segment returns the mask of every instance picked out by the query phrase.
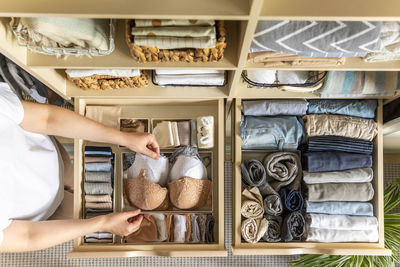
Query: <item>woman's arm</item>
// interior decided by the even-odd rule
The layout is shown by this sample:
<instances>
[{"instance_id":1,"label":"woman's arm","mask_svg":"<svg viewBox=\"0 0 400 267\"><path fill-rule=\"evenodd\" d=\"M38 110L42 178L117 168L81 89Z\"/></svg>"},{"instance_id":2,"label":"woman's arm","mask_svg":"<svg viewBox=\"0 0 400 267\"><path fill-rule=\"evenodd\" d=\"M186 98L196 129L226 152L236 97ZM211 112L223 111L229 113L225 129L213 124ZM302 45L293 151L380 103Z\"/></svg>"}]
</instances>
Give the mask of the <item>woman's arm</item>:
<instances>
[{"instance_id":1,"label":"woman's arm","mask_svg":"<svg viewBox=\"0 0 400 267\"><path fill-rule=\"evenodd\" d=\"M117 144L123 146L127 147L134 151L142 153L154 158L158 159L160 151L157 143L151 134L147 133L130 133L122 132L113 128L105 126L100 123L94 121L68 110L51 105L39 104L22 101L24 112L24 118L20 126L25 130L32 132L50 135L61 136L69 138L75 138L98 142Z\"/></svg>"},{"instance_id":2,"label":"woman's arm","mask_svg":"<svg viewBox=\"0 0 400 267\"><path fill-rule=\"evenodd\" d=\"M54 220L37 222L17 220L13 221L7 228L3 230L3 241L0 245L0 252L18 252L44 249L68 241L77 237L102 230L122 236L126 236L138 230L144 216L139 215L140 209L134 211L115 213L99 216L90 219L76 220Z\"/></svg>"}]
</instances>

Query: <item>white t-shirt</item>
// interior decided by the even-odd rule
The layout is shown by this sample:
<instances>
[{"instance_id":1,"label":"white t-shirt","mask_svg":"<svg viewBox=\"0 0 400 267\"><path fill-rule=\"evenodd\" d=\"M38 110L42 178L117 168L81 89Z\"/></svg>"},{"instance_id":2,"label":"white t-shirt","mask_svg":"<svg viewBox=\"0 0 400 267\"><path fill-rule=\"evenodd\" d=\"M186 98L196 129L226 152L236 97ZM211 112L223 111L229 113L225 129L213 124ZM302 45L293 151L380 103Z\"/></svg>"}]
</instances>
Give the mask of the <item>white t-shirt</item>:
<instances>
[{"instance_id":1,"label":"white t-shirt","mask_svg":"<svg viewBox=\"0 0 400 267\"><path fill-rule=\"evenodd\" d=\"M22 104L6 83L0 83L0 244L3 239L3 230L10 224L13 219L38 221L47 219L54 212L61 202L63 197L63 187L61 182L57 149L49 136L25 131L18 125L22 122L24 115L24 110Z\"/></svg>"}]
</instances>

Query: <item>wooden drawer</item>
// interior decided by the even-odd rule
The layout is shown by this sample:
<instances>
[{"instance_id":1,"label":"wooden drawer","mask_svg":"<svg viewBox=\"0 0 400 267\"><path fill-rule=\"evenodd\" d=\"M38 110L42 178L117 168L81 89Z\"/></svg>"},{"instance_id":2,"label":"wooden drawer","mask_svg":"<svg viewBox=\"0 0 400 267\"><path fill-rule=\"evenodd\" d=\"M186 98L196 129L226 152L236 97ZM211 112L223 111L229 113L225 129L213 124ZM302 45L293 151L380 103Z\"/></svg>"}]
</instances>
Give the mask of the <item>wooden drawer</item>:
<instances>
[{"instance_id":1,"label":"wooden drawer","mask_svg":"<svg viewBox=\"0 0 400 267\"><path fill-rule=\"evenodd\" d=\"M253 244L242 241L241 234L241 195L242 183L240 165L242 161L242 155L240 131L241 111L242 99L236 99L233 113L234 125L234 153L233 157L234 161L233 175L234 179L233 188L234 207L233 216L233 238L232 251L234 255L283 255L306 254L320 254L343 255L390 255L391 251L384 248L384 213L383 211L384 205L383 201L384 197L383 162L382 113L382 100L379 100L379 105L377 111L376 120L378 123L378 134L374 141L374 151L373 160L374 178L372 182L375 192L372 202L374 207L374 216L377 216L379 227L379 241L376 243L328 243L306 242L284 242L274 243L260 242Z\"/></svg>"},{"instance_id":2,"label":"wooden drawer","mask_svg":"<svg viewBox=\"0 0 400 267\"><path fill-rule=\"evenodd\" d=\"M214 116L214 148L205 150L199 149L200 154L204 153L212 156L211 176L213 181L212 206L207 212L212 213L215 219L214 233L215 243L211 244L194 244L190 243L182 244L171 243L123 244L121 236L115 236L113 244L85 244L82 237L74 239L73 250L69 253L69 257L77 258L106 257L162 256L179 257L208 256L228 256L224 244L224 197L223 193L224 185L224 99L215 100L199 99L182 100L162 99L130 99L126 98L110 99L80 98L75 100L75 108L77 113L84 115L86 105L122 106L121 118L148 118L150 122L153 119L189 119L209 115ZM87 143L82 140L75 140L74 170L75 174L74 211L74 219L83 218L84 201L83 185L84 181L83 174L83 157L84 147ZM128 151L126 147L112 146L115 157L114 200L114 212L130 209L124 206L122 190L122 154ZM200 213L202 212L173 211L169 213Z\"/></svg>"}]
</instances>

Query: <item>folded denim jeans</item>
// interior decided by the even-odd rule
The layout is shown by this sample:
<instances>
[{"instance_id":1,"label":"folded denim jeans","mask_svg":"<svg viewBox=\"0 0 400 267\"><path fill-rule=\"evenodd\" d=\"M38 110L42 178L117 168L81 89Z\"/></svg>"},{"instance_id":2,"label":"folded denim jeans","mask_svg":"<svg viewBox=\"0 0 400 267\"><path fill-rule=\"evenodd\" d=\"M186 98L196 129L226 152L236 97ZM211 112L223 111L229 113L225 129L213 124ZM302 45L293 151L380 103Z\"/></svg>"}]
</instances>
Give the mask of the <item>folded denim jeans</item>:
<instances>
[{"instance_id":1,"label":"folded denim jeans","mask_svg":"<svg viewBox=\"0 0 400 267\"><path fill-rule=\"evenodd\" d=\"M351 116L364 118L369 119L375 118L375 113L377 106L377 100L367 99L369 100L361 100L343 99L337 100L315 99L311 99L313 100L308 100L309 104L308 109L308 114L333 114Z\"/></svg>"},{"instance_id":2,"label":"folded denim jeans","mask_svg":"<svg viewBox=\"0 0 400 267\"><path fill-rule=\"evenodd\" d=\"M303 181L307 184L331 183L360 183L371 182L373 178L373 168L359 168L357 169L353 169L341 171L323 172L317 172L311 173L303 170Z\"/></svg>"},{"instance_id":3,"label":"folded denim jeans","mask_svg":"<svg viewBox=\"0 0 400 267\"><path fill-rule=\"evenodd\" d=\"M300 143L304 141L305 134L302 120L294 116L259 117L251 116L243 116L240 125L240 133L242 140L242 149L255 149L278 150L296 150Z\"/></svg>"},{"instance_id":4,"label":"folded denim jeans","mask_svg":"<svg viewBox=\"0 0 400 267\"><path fill-rule=\"evenodd\" d=\"M300 240L301 238L305 232L305 226L306 226L304 217L303 216L300 212L293 212L287 215L286 215L283 221L282 226L282 240L286 242L296 240Z\"/></svg>"},{"instance_id":5,"label":"folded denim jeans","mask_svg":"<svg viewBox=\"0 0 400 267\"><path fill-rule=\"evenodd\" d=\"M354 202L340 201L336 201L316 202L306 201L306 213L318 213L322 214L341 215L367 216L373 216L373 204L366 202Z\"/></svg>"},{"instance_id":6,"label":"folded denim jeans","mask_svg":"<svg viewBox=\"0 0 400 267\"><path fill-rule=\"evenodd\" d=\"M377 128L377 123L372 119L367 119L352 117L350 116L334 115L314 114L312 115L307 115L303 116L306 132L308 137L319 136L324 136L329 135L346 137L371 141L374 139L378 131Z\"/></svg>"},{"instance_id":7,"label":"folded denim jeans","mask_svg":"<svg viewBox=\"0 0 400 267\"><path fill-rule=\"evenodd\" d=\"M374 195L374 191L373 187L371 183L357 183L353 184L349 183L345 184L337 184L332 183L328 184L307 184L307 199L313 202L336 201L371 201Z\"/></svg>"},{"instance_id":8,"label":"folded denim jeans","mask_svg":"<svg viewBox=\"0 0 400 267\"><path fill-rule=\"evenodd\" d=\"M308 151L338 151L354 153L367 154L372 154L373 150L373 142L364 140L337 136L316 136L308 138Z\"/></svg>"},{"instance_id":9,"label":"folded denim jeans","mask_svg":"<svg viewBox=\"0 0 400 267\"><path fill-rule=\"evenodd\" d=\"M246 116L269 116L286 115L301 116L306 115L307 111L308 102L303 99L295 99L293 100L247 100L242 102L243 106L243 114Z\"/></svg>"},{"instance_id":10,"label":"folded denim jeans","mask_svg":"<svg viewBox=\"0 0 400 267\"><path fill-rule=\"evenodd\" d=\"M328 243L335 242L376 242L379 240L379 236L378 229L372 230L342 230L330 229L312 228L308 228L307 231L307 236L306 241L315 242L330 242Z\"/></svg>"},{"instance_id":11,"label":"folded denim jeans","mask_svg":"<svg viewBox=\"0 0 400 267\"><path fill-rule=\"evenodd\" d=\"M337 230L374 230L378 229L378 221L376 217L370 216L360 216L338 215L316 214L307 214L306 217L307 225L312 228L332 229Z\"/></svg>"},{"instance_id":12,"label":"folded denim jeans","mask_svg":"<svg viewBox=\"0 0 400 267\"><path fill-rule=\"evenodd\" d=\"M325 152L310 152L304 153L302 158L303 162L303 168L307 171L311 173L316 172L322 172L339 171L360 168L372 168L372 156L370 155L351 153L345 152L327 151Z\"/></svg>"}]
</instances>

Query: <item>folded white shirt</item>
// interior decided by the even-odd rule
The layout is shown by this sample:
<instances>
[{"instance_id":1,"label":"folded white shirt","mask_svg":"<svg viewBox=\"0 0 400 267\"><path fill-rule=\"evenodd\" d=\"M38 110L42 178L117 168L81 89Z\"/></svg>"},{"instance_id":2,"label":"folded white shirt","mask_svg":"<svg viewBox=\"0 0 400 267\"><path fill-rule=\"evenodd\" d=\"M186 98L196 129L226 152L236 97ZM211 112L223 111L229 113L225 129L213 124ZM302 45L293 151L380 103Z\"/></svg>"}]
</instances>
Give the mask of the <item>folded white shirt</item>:
<instances>
[{"instance_id":1,"label":"folded white shirt","mask_svg":"<svg viewBox=\"0 0 400 267\"><path fill-rule=\"evenodd\" d=\"M306 171L303 171L303 179L306 184L331 183L360 183L371 182L373 178L373 172L372 168L359 168L357 169L352 169L343 171L323 172L310 173Z\"/></svg>"},{"instance_id":2,"label":"folded white shirt","mask_svg":"<svg viewBox=\"0 0 400 267\"><path fill-rule=\"evenodd\" d=\"M140 76L140 70L136 69L67 69L66 72L71 78L88 77L88 76L97 75L106 75L118 77L133 77Z\"/></svg>"},{"instance_id":3,"label":"folded white shirt","mask_svg":"<svg viewBox=\"0 0 400 267\"><path fill-rule=\"evenodd\" d=\"M374 230L378 229L378 221L376 217L370 216L360 216L338 215L316 214L306 214L307 222L311 228L318 228L340 230Z\"/></svg>"},{"instance_id":4,"label":"folded white shirt","mask_svg":"<svg viewBox=\"0 0 400 267\"><path fill-rule=\"evenodd\" d=\"M306 241L319 242L378 242L379 238L379 234L377 229L373 230L340 230L330 229L312 228L308 228L307 231L307 236Z\"/></svg>"}]
</instances>

